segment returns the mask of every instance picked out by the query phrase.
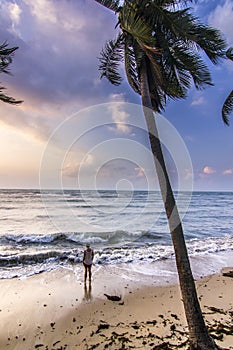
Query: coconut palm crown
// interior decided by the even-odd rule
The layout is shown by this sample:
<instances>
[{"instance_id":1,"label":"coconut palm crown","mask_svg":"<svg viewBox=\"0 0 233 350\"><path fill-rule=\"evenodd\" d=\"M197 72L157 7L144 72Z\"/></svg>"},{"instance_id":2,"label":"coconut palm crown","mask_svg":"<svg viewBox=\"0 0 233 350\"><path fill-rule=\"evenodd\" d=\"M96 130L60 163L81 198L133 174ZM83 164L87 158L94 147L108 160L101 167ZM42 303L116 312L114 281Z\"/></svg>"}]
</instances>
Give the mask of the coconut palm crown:
<instances>
[{"instance_id":1,"label":"coconut palm crown","mask_svg":"<svg viewBox=\"0 0 233 350\"><path fill-rule=\"evenodd\" d=\"M9 48L7 43L5 41L4 43L0 45L0 73L10 74L9 67L9 66L12 62L12 60L14 53L18 48L19 47L15 47ZM12 104L19 104L23 101L17 100L14 98L6 95L2 92L6 89L4 88L6 87L0 86L0 100L7 103Z\"/></svg>"},{"instance_id":2,"label":"coconut palm crown","mask_svg":"<svg viewBox=\"0 0 233 350\"><path fill-rule=\"evenodd\" d=\"M158 112L163 110L168 99L176 99L185 98L193 82L197 89L201 89L208 85L212 85L210 72L201 55L202 50L214 64L218 63L219 59L225 56L225 49L226 45L219 31L202 24L190 13L189 8L179 7L177 5L185 5L188 1L160 0L149 1L145 0L125 0L121 6L120 1L102 0L96 1L117 13L119 31L116 38L107 42L101 53L100 64L101 77L106 77L113 85L119 85L122 80L120 72L121 62L124 62L126 75L130 85L136 93L141 94L140 85L140 75L141 63L145 58L147 67L151 100L153 109Z\"/></svg>"}]
</instances>

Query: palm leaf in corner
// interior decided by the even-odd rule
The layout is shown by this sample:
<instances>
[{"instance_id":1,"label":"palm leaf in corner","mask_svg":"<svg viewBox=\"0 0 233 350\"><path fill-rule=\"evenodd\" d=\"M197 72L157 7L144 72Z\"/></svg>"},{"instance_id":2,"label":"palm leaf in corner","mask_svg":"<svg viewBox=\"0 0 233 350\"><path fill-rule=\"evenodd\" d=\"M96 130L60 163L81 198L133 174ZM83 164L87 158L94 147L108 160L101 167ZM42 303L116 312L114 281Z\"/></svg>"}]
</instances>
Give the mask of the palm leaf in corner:
<instances>
[{"instance_id":1,"label":"palm leaf in corner","mask_svg":"<svg viewBox=\"0 0 233 350\"><path fill-rule=\"evenodd\" d=\"M105 77L114 85L120 85L120 84L122 80L121 76L118 71L119 66L121 62L122 62L124 57L123 52L124 45L123 36L120 32L118 36L115 40L110 40L106 43L104 48L101 52L100 62L99 69L101 72L101 78Z\"/></svg>"},{"instance_id":2,"label":"palm leaf in corner","mask_svg":"<svg viewBox=\"0 0 233 350\"><path fill-rule=\"evenodd\" d=\"M229 125L229 117L230 115L233 111L233 90L232 90L225 101L222 108L222 118L225 124L228 125Z\"/></svg>"},{"instance_id":3,"label":"palm leaf in corner","mask_svg":"<svg viewBox=\"0 0 233 350\"><path fill-rule=\"evenodd\" d=\"M228 125L229 125L229 117L230 115L233 111L233 90L232 90L226 99L223 105L222 110L222 118L225 124ZM233 47L232 47L228 49L226 53L227 58L233 61Z\"/></svg>"},{"instance_id":4,"label":"palm leaf in corner","mask_svg":"<svg viewBox=\"0 0 233 350\"><path fill-rule=\"evenodd\" d=\"M12 62L12 60L14 53L18 48L19 47L15 47L9 48L7 42L4 42L4 43L0 45L0 73L10 74L9 66ZM15 99L15 98L8 96L3 93L3 89L4 91L6 87L0 86L0 101L11 104L19 104L23 102L24 101L18 100Z\"/></svg>"}]
</instances>

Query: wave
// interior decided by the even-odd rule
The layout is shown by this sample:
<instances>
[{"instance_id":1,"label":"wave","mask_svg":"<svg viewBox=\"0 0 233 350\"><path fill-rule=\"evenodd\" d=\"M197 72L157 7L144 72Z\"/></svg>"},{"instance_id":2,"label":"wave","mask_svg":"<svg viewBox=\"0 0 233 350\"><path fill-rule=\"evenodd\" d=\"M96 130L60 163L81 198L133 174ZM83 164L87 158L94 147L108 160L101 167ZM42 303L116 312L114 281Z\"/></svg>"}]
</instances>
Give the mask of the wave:
<instances>
[{"instance_id":1,"label":"wave","mask_svg":"<svg viewBox=\"0 0 233 350\"><path fill-rule=\"evenodd\" d=\"M47 261L52 259L55 260L62 259L60 258L64 257L64 253L62 253L54 251L49 251L47 252L43 252L31 254L5 255L7 256L1 255L0 258L0 266L3 267L9 267L18 266L22 264L24 265L27 264L31 264L44 263Z\"/></svg>"},{"instance_id":2,"label":"wave","mask_svg":"<svg viewBox=\"0 0 233 350\"><path fill-rule=\"evenodd\" d=\"M45 235L29 234L20 234L16 235L10 234L4 235L0 237L0 243L8 244L6 243L15 244L32 245L51 244L55 244L59 242L65 242L65 241L69 242L69 241L73 242L76 241L72 239L72 234L60 233L56 233L52 234ZM78 243L77 240L76 243Z\"/></svg>"},{"instance_id":3,"label":"wave","mask_svg":"<svg viewBox=\"0 0 233 350\"><path fill-rule=\"evenodd\" d=\"M117 245L115 244L134 241L137 242L151 242L159 240L165 237L164 234L156 232L148 231L144 231L132 232L121 230L115 230L117 231L97 232L90 232L82 233L78 232L56 233L49 234L45 235L35 234L7 234L0 237L0 244L18 244L27 246L34 245L56 245L64 243L84 245L88 242L94 244Z\"/></svg>"},{"instance_id":4,"label":"wave","mask_svg":"<svg viewBox=\"0 0 233 350\"><path fill-rule=\"evenodd\" d=\"M137 242L116 246L100 247L94 246L95 254L95 264L100 265L144 262L149 263L170 259L174 257L173 245L153 244L141 244ZM77 264L82 262L83 247L79 247L68 249L62 249L60 246L59 249L44 249L39 251L34 249L29 252L25 250L14 251L10 254L0 254L0 278L2 278L2 268L12 269L30 265L31 271L38 271L37 267L42 264L46 269L53 268L66 264ZM187 244L188 251L190 256L202 256L206 257L209 255L221 252L233 252L233 236L227 236L220 238L210 238L201 240L195 239L190 240Z\"/></svg>"}]
</instances>

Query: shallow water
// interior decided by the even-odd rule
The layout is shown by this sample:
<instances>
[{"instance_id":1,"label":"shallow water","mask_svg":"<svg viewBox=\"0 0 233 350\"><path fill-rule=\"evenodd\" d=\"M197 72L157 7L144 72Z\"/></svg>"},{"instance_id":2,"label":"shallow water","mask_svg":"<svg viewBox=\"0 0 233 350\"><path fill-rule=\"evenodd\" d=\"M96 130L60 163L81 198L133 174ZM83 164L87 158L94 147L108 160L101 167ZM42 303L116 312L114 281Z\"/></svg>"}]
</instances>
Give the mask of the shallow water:
<instances>
[{"instance_id":1,"label":"shallow water","mask_svg":"<svg viewBox=\"0 0 233 350\"><path fill-rule=\"evenodd\" d=\"M159 192L136 191L132 192L123 191L119 192L111 191L79 191L75 190L57 191L22 190L0 190L0 207L1 213L0 224L0 278L8 278L31 275L59 267L81 270L82 255L85 244L90 242L95 251L95 265L102 267L109 265L119 267L125 265L127 269L147 275L156 274L162 271L171 279L175 269L174 254L163 206ZM195 192L191 195L185 192L177 194L179 208L182 216L186 241L191 260L195 262L195 268L203 274L216 272L226 264L230 263L229 257L233 256L233 192Z\"/></svg>"}]
</instances>

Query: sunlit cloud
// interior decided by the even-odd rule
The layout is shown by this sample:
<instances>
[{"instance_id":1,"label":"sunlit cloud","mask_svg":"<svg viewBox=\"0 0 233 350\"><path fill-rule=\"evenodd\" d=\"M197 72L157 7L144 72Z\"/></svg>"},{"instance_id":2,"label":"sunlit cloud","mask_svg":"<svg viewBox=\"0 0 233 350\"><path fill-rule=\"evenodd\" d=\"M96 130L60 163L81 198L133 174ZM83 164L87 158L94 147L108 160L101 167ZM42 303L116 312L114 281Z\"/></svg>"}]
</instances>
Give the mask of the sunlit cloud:
<instances>
[{"instance_id":1,"label":"sunlit cloud","mask_svg":"<svg viewBox=\"0 0 233 350\"><path fill-rule=\"evenodd\" d=\"M1 23L0 32L0 37L8 40L11 46L16 45L20 47L15 53L14 59L11 70L14 76L1 75L1 83L7 87L7 92L16 98L24 100L23 104L16 107L1 105L1 120L11 126L35 137L44 140L48 139L50 135L60 122L70 115L88 106L108 101L110 88L99 88L98 56L104 42L114 30L114 21L101 7L93 1L74 1L61 0L58 7L57 1L37 0L24 0L18 1L2 0L1 4L0 19ZM127 132L123 121L119 120L122 124L117 125L120 132ZM95 21L86 21L87 7L89 18L95 17ZM110 28L106 33L106 27Z\"/></svg>"},{"instance_id":2,"label":"sunlit cloud","mask_svg":"<svg viewBox=\"0 0 233 350\"><path fill-rule=\"evenodd\" d=\"M32 15L36 17L40 22L47 22L56 23L57 21L56 9L53 3L53 2L48 1L44 0L32 0L34 1L27 0L23 0L26 5L30 8Z\"/></svg>"},{"instance_id":3,"label":"sunlit cloud","mask_svg":"<svg viewBox=\"0 0 233 350\"><path fill-rule=\"evenodd\" d=\"M64 176L73 177L77 178L78 175L81 168L81 171L85 171L88 169L92 169L93 171L92 167L94 163L94 158L92 154L88 153L87 155L81 154L80 150L79 152L79 156L78 157L77 152L70 152L66 157L63 164L62 171L62 175Z\"/></svg>"},{"instance_id":4,"label":"sunlit cloud","mask_svg":"<svg viewBox=\"0 0 233 350\"><path fill-rule=\"evenodd\" d=\"M123 93L113 93L109 95L109 98L110 102L125 102L125 98Z\"/></svg>"},{"instance_id":5,"label":"sunlit cloud","mask_svg":"<svg viewBox=\"0 0 233 350\"><path fill-rule=\"evenodd\" d=\"M144 168L140 167L136 167L138 168L135 168L137 175L136 173L136 177L145 177L145 172Z\"/></svg>"},{"instance_id":6,"label":"sunlit cloud","mask_svg":"<svg viewBox=\"0 0 233 350\"><path fill-rule=\"evenodd\" d=\"M227 40L229 45L233 45L233 33L232 28L233 8L233 2L230 0L226 0L224 4L222 5L219 4L216 8L210 15L208 21L211 26L220 29L224 34Z\"/></svg>"},{"instance_id":7,"label":"sunlit cloud","mask_svg":"<svg viewBox=\"0 0 233 350\"><path fill-rule=\"evenodd\" d=\"M203 174L210 175L214 174L215 172L216 174L216 170L211 167L207 166L206 165L203 169Z\"/></svg>"},{"instance_id":8,"label":"sunlit cloud","mask_svg":"<svg viewBox=\"0 0 233 350\"><path fill-rule=\"evenodd\" d=\"M10 16L11 18L14 23L18 24L20 20L20 15L22 11L19 6L19 5L15 3L11 3L9 4L9 8Z\"/></svg>"},{"instance_id":9,"label":"sunlit cloud","mask_svg":"<svg viewBox=\"0 0 233 350\"><path fill-rule=\"evenodd\" d=\"M108 17L99 5L91 1L84 2L80 1L75 2L63 0L59 1L59 7L56 1L39 0L33 1L26 0L18 2L4 0L1 4L0 20L2 24L0 30L0 36L19 46L14 58L13 68L15 96L24 100L26 104L30 104L36 99L38 103L47 103L51 106L72 103L76 103L77 107L81 108L100 101L102 96L107 99L110 90L100 89L96 83L99 79L98 64L98 57L103 44L111 33L111 29L107 33L105 29L108 24L114 33L114 21L112 24L112 17ZM95 21L86 21L87 6L89 18L95 17ZM7 78L3 77L2 82Z\"/></svg>"},{"instance_id":10,"label":"sunlit cloud","mask_svg":"<svg viewBox=\"0 0 233 350\"><path fill-rule=\"evenodd\" d=\"M110 97L110 101L113 102L119 102L115 104L111 104L108 108L108 109L111 113L112 117L112 119L115 125L108 128L113 131L114 131L119 134L128 134L131 132L131 128L127 125L127 123L129 119L129 115L124 109L125 104L124 103L124 95L122 94L111 94Z\"/></svg>"},{"instance_id":11,"label":"sunlit cloud","mask_svg":"<svg viewBox=\"0 0 233 350\"><path fill-rule=\"evenodd\" d=\"M66 162L67 163L63 166L62 171L62 175L65 176L73 178L73 177L77 177L78 172L80 167L80 163L72 163L74 162L70 163Z\"/></svg>"},{"instance_id":12,"label":"sunlit cloud","mask_svg":"<svg viewBox=\"0 0 233 350\"><path fill-rule=\"evenodd\" d=\"M227 169L223 171L223 175L232 175L233 173L233 169Z\"/></svg>"},{"instance_id":13,"label":"sunlit cloud","mask_svg":"<svg viewBox=\"0 0 233 350\"><path fill-rule=\"evenodd\" d=\"M84 165L89 166L93 164L94 160L94 158L92 154L87 154L84 159L83 162Z\"/></svg>"}]
</instances>

